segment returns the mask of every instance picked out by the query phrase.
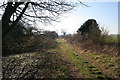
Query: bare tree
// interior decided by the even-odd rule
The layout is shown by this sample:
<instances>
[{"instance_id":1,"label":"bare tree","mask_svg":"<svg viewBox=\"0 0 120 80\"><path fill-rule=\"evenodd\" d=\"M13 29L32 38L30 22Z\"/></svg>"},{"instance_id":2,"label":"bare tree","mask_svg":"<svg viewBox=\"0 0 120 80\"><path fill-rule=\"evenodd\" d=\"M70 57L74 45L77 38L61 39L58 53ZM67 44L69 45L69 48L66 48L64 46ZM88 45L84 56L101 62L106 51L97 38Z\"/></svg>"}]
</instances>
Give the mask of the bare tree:
<instances>
[{"instance_id":1,"label":"bare tree","mask_svg":"<svg viewBox=\"0 0 120 80\"><path fill-rule=\"evenodd\" d=\"M0 7L0 9L4 11L4 13L2 15L2 27L3 27L2 29L3 33L2 31L2 36L5 37L13 28L13 26L14 28L16 24L20 21L27 24L31 24L36 21L38 21L44 23L48 23L52 21L56 21L57 17L58 19L60 15L64 13L69 11L75 7L76 6L71 3L67 2L64 0L36 0L33 2L26 2L28 1L24 2L19 1L15 2L9 2L9 0L6 4L3 0L3 2L1 2Z\"/></svg>"},{"instance_id":2,"label":"bare tree","mask_svg":"<svg viewBox=\"0 0 120 80\"><path fill-rule=\"evenodd\" d=\"M67 32L67 30L63 29L61 29L61 33L65 36Z\"/></svg>"}]
</instances>

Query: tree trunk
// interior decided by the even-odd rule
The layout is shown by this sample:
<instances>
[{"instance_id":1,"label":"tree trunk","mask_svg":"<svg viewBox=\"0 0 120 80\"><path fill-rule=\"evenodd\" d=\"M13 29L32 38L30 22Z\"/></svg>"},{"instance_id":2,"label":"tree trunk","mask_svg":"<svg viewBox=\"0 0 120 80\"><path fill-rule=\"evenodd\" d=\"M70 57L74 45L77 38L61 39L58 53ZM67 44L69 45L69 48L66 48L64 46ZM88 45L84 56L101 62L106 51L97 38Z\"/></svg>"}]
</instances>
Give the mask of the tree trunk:
<instances>
[{"instance_id":1,"label":"tree trunk","mask_svg":"<svg viewBox=\"0 0 120 80\"><path fill-rule=\"evenodd\" d=\"M16 10L17 8L21 3L16 2L14 6L13 7L13 2L8 2L6 7L5 10L5 11L2 17L2 35L3 39L8 32L10 25L9 26L10 20L10 19L12 15Z\"/></svg>"}]
</instances>

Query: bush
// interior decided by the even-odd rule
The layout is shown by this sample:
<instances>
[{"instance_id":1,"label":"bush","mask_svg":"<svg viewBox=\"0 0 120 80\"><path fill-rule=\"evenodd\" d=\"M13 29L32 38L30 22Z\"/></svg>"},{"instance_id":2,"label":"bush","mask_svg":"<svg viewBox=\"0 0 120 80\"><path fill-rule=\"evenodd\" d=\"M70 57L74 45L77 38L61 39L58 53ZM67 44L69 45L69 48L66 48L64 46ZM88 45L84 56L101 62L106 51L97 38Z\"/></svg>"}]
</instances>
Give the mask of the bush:
<instances>
[{"instance_id":1,"label":"bush","mask_svg":"<svg viewBox=\"0 0 120 80\"><path fill-rule=\"evenodd\" d=\"M73 36L66 36L67 41L71 43L72 44L74 44L80 47L81 48L95 51L99 53L105 53L117 56L119 55L118 48L118 41L119 43L118 38L119 37L115 36L108 35L108 31L102 27L100 30L99 27L97 23L94 19L90 19L88 20L77 30L77 34L76 34Z\"/></svg>"},{"instance_id":2,"label":"bush","mask_svg":"<svg viewBox=\"0 0 120 80\"><path fill-rule=\"evenodd\" d=\"M13 53L13 51L17 50L21 44L22 43L23 43L27 40L29 40L24 38L25 36L23 29L20 27L23 25L19 24L15 27L14 28L11 32L8 32L10 33L6 35L2 40L2 52L3 56L8 55Z\"/></svg>"},{"instance_id":3,"label":"bush","mask_svg":"<svg viewBox=\"0 0 120 80\"><path fill-rule=\"evenodd\" d=\"M78 30L78 32L77 30L78 34L80 34L83 38L83 40L91 40L96 44L100 43L99 42L99 38L101 35L101 29L100 31L99 26L96 21L97 20L92 19L88 19Z\"/></svg>"},{"instance_id":4,"label":"bush","mask_svg":"<svg viewBox=\"0 0 120 80\"><path fill-rule=\"evenodd\" d=\"M7 56L9 55L22 53L29 52L37 51L41 51L45 50L44 51L48 49L53 48L56 46L55 38L58 36L57 33L53 32L49 32L49 34L39 34L35 36L33 36L33 34L31 30L29 32L25 33L23 29L24 28L19 27L22 25L20 25L16 27L3 39L2 48L2 52L3 56Z\"/></svg>"}]
</instances>

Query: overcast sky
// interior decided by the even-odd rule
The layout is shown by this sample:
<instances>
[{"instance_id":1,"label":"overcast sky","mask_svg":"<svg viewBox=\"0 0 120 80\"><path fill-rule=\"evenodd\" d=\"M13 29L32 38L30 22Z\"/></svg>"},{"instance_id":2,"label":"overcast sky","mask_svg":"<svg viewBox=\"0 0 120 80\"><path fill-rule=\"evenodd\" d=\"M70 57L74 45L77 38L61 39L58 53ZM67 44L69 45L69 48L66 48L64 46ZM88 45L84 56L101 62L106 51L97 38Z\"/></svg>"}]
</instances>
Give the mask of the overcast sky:
<instances>
[{"instance_id":1,"label":"overcast sky","mask_svg":"<svg viewBox=\"0 0 120 80\"><path fill-rule=\"evenodd\" d=\"M99 27L103 27L108 30L109 30L109 33L112 34L117 34L118 32L118 2L86 2L84 3L88 5L91 7L83 7L80 5L75 8L77 9L75 9L69 13L65 14L63 14L65 15L58 20L62 21L58 23L57 22L53 22L53 25L49 25L41 27L39 28L45 28L43 29L54 31L54 30L58 32L60 34L61 34L61 30L63 29L67 31L68 34L72 34L76 33L77 29L86 21L89 19L95 19L98 23L101 26ZM39 23L38 25L40 25Z\"/></svg>"}]
</instances>

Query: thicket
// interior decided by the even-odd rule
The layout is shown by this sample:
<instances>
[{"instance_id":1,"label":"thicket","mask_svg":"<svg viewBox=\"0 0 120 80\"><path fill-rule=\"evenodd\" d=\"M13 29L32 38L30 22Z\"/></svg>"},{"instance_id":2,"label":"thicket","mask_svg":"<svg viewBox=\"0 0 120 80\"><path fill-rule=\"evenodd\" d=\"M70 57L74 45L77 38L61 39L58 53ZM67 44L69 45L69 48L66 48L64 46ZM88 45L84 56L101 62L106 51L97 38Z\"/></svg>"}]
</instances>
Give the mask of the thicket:
<instances>
[{"instance_id":1,"label":"thicket","mask_svg":"<svg viewBox=\"0 0 120 80\"><path fill-rule=\"evenodd\" d=\"M56 45L55 38L58 37L57 33L53 31L52 32L50 31L44 31L46 32L42 34L40 33L33 33L34 28L31 27L30 29L30 27L25 30L26 29L23 29L24 26L20 24L16 24L18 25L11 31L9 33L4 39L3 43L2 44L2 52L3 56L6 56L16 54L29 52L40 51L46 51L48 49L56 47Z\"/></svg>"},{"instance_id":2,"label":"thicket","mask_svg":"<svg viewBox=\"0 0 120 80\"><path fill-rule=\"evenodd\" d=\"M106 29L102 28L99 27L99 25L95 19L89 19L77 30L77 34L71 35L66 35L66 37L64 38L68 39L66 40L72 44L74 44L84 49L95 51L101 53L105 53L117 56L119 55L118 46L118 40L117 36L114 36L108 35L108 31Z\"/></svg>"}]
</instances>

